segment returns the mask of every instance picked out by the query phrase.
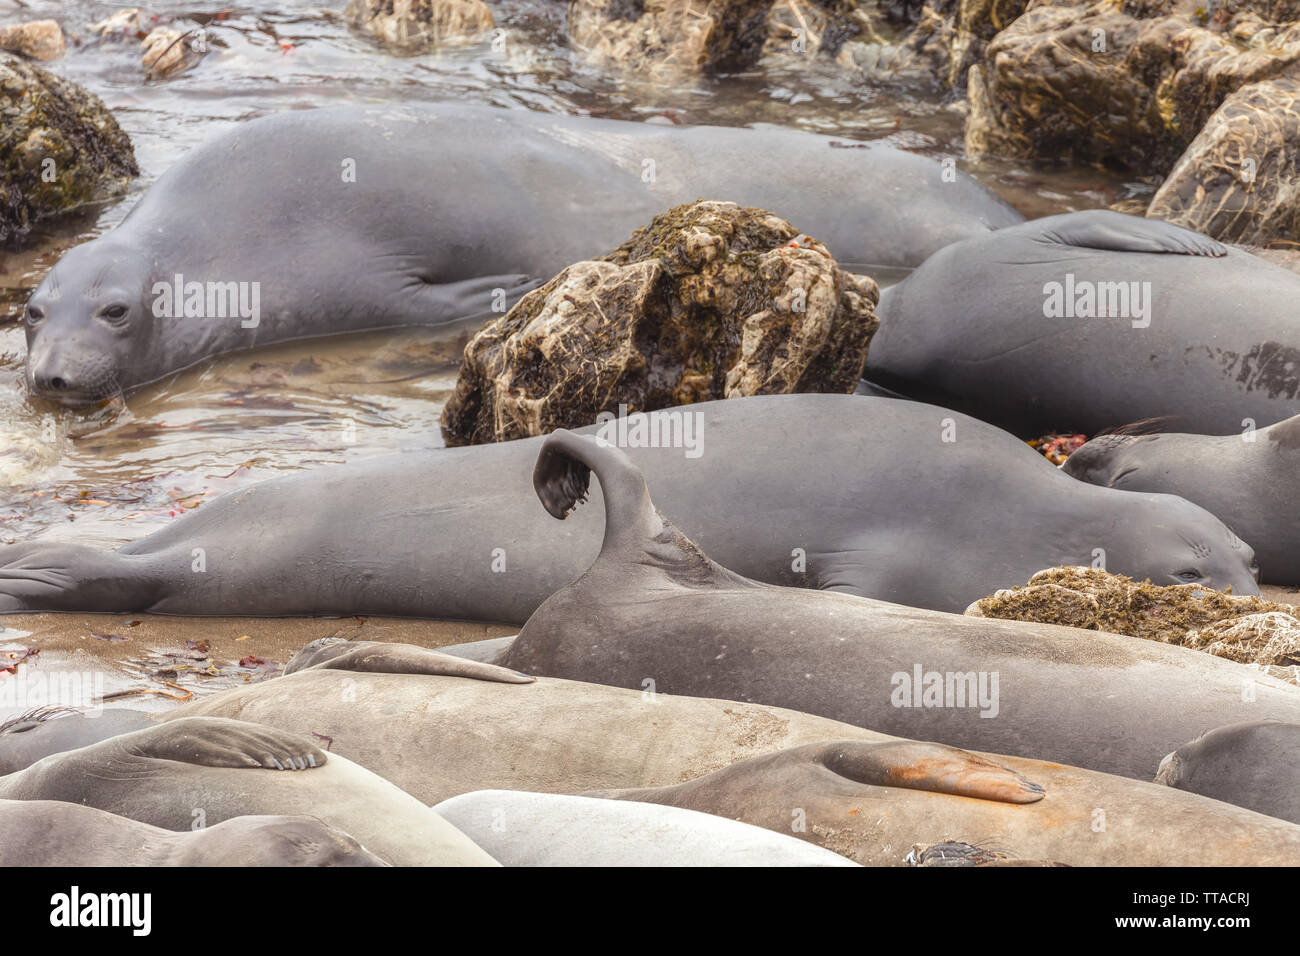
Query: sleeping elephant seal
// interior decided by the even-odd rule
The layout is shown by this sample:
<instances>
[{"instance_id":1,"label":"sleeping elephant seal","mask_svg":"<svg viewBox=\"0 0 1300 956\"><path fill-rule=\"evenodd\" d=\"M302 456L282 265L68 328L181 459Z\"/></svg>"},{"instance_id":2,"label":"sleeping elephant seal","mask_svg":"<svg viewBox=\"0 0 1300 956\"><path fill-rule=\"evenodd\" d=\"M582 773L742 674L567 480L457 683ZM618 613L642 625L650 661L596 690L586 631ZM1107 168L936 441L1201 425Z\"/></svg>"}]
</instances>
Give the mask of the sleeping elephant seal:
<instances>
[{"instance_id":1,"label":"sleeping elephant seal","mask_svg":"<svg viewBox=\"0 0 1300 956\"><path fill-rule=\"evenodd\" d=\"M496 790L486 790L459 795L436 805L432 808L506 866L700 866L723 867L760 866L853 866L848 859L787 836L718 816L654 804L594 799L590 797Z\"/></svg>"},{"instance_id":2,"label":"sleeping elephant seal","mask_svg":"<svg viewBox=\"0 0 1300 956\"><path fill-rule=\"evenodd\" d=\"M1090 434L1140 420L1165 417L1180 431L1223 435L1241 430L1245 418L1267 423L1300 413L1300 328L1294 320L1300 275L1181 227L1107 211L1086 211L1038 219L941 249L901 283L883 292L879 306L880 329L872 341L864 378L898 393L960 410L1029 438L1066 427Z\"/></svg>"},{"instance_id":3,"label":"sleeping elephant seal","mask_svg":"<svg viewBox=\"0 0 1300 956\"><path fill-rule=\"evenodd\" d=\"M731 399L664 410L603 425L613 440L625 428L629 455L652 483L664 507L715 560L748 577L777 584L833 590L952 612L1050 566L1091 564L1102 554L1109 570L1162 584L1193 583L1254 595L1253 553L1206 511L1174 496L1126 493L1073 481L1009 434L946 409L893 399L840 395L802 394ZM158 532L113 552L70 543L39 541L0 548L0 612L62 610L258 616L365 614L522 623L544 600L587 568L599 550L603 519L597 508L557 527L537 505L528 479L544 439L540 438L383 457L311 470L243 488L185 514ZM201 552L205 571L193 569Z\"/></svg>"},{"instance_id":4,"label":"sleeping elephant seal","mask_svg":"<svg viewBox=\"0 0 1300 956\"><path fill-rule=\"evenodd\" d=\"M1021 221L1021 216L967 176L949 183L936 162L886 146L840 150L826 137L796 131L671 127L471 106L386 103L284 113L248 122L191 152L161 177L116 229L67 253L38 287L27 304L28 386L37 395L71 404L90 402L160 378L210 356L296 338L400 325L434 325L491 313L573 262L604 255L666 208L704 196L765 208L818 237L843 263L913 266L947 243Z\"/></svg>"},{"instance_id":5,"label":"sleeping elephant seal","mask_svg":"<svg viewBox=\"0 0 1300 956\"><path fill-rule=\"evenodd\" d=\"M188 832L174 832L89 807L64 802L40 800L0 800L0 866L85 867L118 866L381 866L386 865L349 836L311 817L242 816Z\"/></svg>"},{"instance_id":6,"label":"sleeping elephant seal","mask_svg":"<svg viewBox=\"0 0 1300 956\"><path fill-rule=\"evenodd\" d=\"M0 723L0 776L22 769L49 755L79 748L124 733L150 726L149 714L131 709L116 709L81 714L66 708L52 707L38 709Z\"/></svg>"},{"instance_id":7,"label":"sleeping elephant seal","mask_svg":"<svg viewBox=\"0 0 1300 956\"><path fill-rule=\"evenodd\" d=\"M1162 761L1155 779L1157 783L1227 802L1295 823L1300 822L1300 725L1273 721L1254 721L1214 729L1179 747Z\"/></svg>"},{"instance_id":8,"label":"sleeping elephant seal","mask_svg":"<svg viewBox=\"0 0 1300 956\"><path fill-rule=\"evenodd\" d=\"M1264 582L1289 585L1300 584L1300 415L1269 426L1228 436L1210 436L1175 433L1143 434L1106 434L1089 441L1068 457L1061 469L1073 477L1099 485L1127 490L1176 494L1211 511L1254 548Z\"/></svg>"},{"instance_id":9,"label":"sleeping elephant seal","mask_svg":"<svg viewBox=\"0 0 1300 956\"><path fill-rule=\"evenodd\" d=\"M630 690L549 678L523 684L441 674L452 665L443 652L360 641L358 654L371 658L367 673L311 663L283 676L220 693L169 712L160 720L179 720L193 714L229 717L329 739L330 753L346 755L429 805L484 789L556 793L675 786L756 757L830 741L868 744L869 759L853 754L842 762L824 760L815 774L775 772L770 784L751 774L755 789L785 797L784 824L769 829L814 840L821 829L839 829L846 813L897 854L886 861L901 866L909 846L953 840L993 844L1019 858L1116 865L1293 862L1300 854L1300 828L1192 794L1180 794L1145 782L1021 758L976 754L943 745L907 741L813 715L755 704ZM713 808L720 817L743 817L747 805L738 801L733 811L720 803ZM806 810L807 834L793 831L793 808ZM826 847L853 856L858 843ZM382 659L391 652L392 674L380 671Z\"/></svg>"},{"instance_id":10,"label":"sleeping elephant seal","mask_svg":"<svg viewBox=\"0 0 1300 956\"><path fill-rule=\"evenodd\" d=\"M605 509L605 540L596 562L573 583L547 599L496 663L531 674L685 695L719 697L786 707L898 736L1057 762L1147 780L1163 755L1201 728L1256 717L1300 720L1300 690L1246 667L1201 652L1103 632L926 611L847 595L769 586L743 577L716 563L654 508L642 473L621 449L562 429L544 440L534 474L536 492L547 512L561 519L585 497L593 470L600 481Z\"/></svg>"},{"instance_id":11,"label":"sleeping elephant seal","mask_svg":"<svg viewBox=\"0 0 1300 956\"><path fill-rule=\"evenodd\" d=\"M1026 794L1026 782L1012 771L1028 762L999 767L971 755L963 766L952 753L924 753L935 745L901 742L886 744L835 740L752 758L694 780L663 788L592 791L591 796L657 803L716 814L803 838L865 865L899 865L906 861L907 847L896 842L898 833L926 831L924 800L896 800L914 781L898 778L889 769L900 761L895 748L915 749L919 776L970 783L964 817L958 822L950 815L930 832L944 832L943 841L991 845L1021 860L1055 861L1076 866L1197 866L1254 865L1294 865L1300 860L1296 839L1300 826L1213 801L1163 800L1156 785L1129 781L1122 799L1107 776L1055 766L1060 778L1037 802L1015 809L998 800ZM1055 802L1062 790L1070 793L1070 802ZM1224 813L1222 829L1216 819L1216 811Z\"/></svg>"},{"instance_id":12,"label":"sleeping elephant seal","mask_svg":"<svg viewBox=\"0 0 1300 956\"><path fill-rule=\"evenodd\" d=\"M83 748L46 757L25 769L0 778L0 799L60 801L88 806L167 830L184 831L247 815L270 814L305 814L349 834L380 859L394 865L496 865L494 861L466 837L411 796L336 753L328 756L307 737L238 721L195 716L123 734Z\"/></svg>"}]
</instances>

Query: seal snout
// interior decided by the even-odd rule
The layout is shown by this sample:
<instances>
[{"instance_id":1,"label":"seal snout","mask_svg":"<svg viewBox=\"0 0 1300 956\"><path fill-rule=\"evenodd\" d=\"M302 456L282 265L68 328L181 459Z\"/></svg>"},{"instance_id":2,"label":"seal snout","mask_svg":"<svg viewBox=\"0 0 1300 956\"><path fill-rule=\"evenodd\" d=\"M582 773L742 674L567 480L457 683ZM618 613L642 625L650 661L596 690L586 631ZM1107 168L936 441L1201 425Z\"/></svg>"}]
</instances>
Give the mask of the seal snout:
<instances>
[{"instance_id":1,"label":"seal snout","mask_svg":"<svg viewBox=\"0 0 1300 956\"><path fill-rule=\"evenodd\" d=\"M29 391L39 397L69 405L92 403L111 396L120 391L112 357L104 352L71 347L67 342L54 347L43 347L41 343L34 343L29 349L26 378Z\"/></svg>"}]
</instances>

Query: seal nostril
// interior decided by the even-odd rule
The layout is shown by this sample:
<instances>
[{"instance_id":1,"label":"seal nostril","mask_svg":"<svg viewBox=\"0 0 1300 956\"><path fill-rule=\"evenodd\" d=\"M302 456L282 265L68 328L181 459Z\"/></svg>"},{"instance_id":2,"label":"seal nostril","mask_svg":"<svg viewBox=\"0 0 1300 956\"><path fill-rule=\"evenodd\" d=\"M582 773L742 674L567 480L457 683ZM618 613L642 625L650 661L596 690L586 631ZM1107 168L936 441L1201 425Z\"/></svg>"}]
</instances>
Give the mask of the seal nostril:
<instances>
[{"instance_id":1,"label":"seal nostril","mask_svg":"<svg viewBox=\"0 0 1300 956\"><path fill-rule=\"evenodd\" d=\"M53 390L64 390L68 387L66 381L60 377L55 376L49 379L48 382L49 388Z\"/></svg>"}]
</instances>

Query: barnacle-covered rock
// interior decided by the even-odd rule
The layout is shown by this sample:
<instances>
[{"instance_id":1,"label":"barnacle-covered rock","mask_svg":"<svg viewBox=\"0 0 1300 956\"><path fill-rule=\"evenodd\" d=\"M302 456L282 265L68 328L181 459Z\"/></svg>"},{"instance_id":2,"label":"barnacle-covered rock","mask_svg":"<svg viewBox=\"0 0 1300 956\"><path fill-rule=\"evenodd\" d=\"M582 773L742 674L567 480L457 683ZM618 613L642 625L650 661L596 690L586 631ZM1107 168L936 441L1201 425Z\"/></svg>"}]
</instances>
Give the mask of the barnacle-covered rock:
<instances>
[{"instance_id":1,"label":"barnacle-covered rock","mask_svg":"<svg viewBox=\"0 0 1300 956\"><path fill-rule=\"evenodd\" d=\"M102 101L78 85L10 55L0 53L0 240L26 231L32 222L73 207L121 193L138 172L131 143Z\"/></svg>"},{"instance_id":2,"label":"barnacle-covered rock","mask_svg":"<svg viewBox=\"0 0 1300 956\"><path fill-rule=\"evenodd\" d=\"M874 312L879 293L873 280L843 272L823 245L769 212L724 202L702 201L668 210L603 259L576 263L519 301L509 313L485 326L467 345L458 384L442 415L443 434L451 445L506 440L591 424L602 412L641 411L728 397L791 392L851 392L857 384L877 322Z\"/></svg>"}]
</instances>

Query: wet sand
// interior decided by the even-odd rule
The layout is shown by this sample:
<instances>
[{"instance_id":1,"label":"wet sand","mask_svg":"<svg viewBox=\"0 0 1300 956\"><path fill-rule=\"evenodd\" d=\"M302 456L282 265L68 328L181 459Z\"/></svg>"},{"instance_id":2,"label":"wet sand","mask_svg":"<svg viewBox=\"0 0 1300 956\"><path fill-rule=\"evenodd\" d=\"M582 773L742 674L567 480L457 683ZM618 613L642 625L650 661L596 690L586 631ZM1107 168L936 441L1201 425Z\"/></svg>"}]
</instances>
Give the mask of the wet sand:
<instances>
[{"instance_id":1,"label":"wet sand","mask_svg":"<svg viewBox=\"0 0 1300 956\"><path fill-rule=\"evenodd\" d=\"M0 720L49 704L132 708L153 711L167 710L191 698L276 676L297 651L310 642L323 637L409 643L433 648L514 634L519 628L505 625L384 618L187 618L157 615L35 614L0 617Z\"/></svg>"}]
</instances>

